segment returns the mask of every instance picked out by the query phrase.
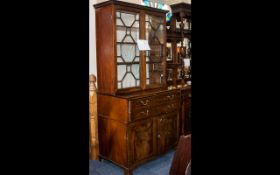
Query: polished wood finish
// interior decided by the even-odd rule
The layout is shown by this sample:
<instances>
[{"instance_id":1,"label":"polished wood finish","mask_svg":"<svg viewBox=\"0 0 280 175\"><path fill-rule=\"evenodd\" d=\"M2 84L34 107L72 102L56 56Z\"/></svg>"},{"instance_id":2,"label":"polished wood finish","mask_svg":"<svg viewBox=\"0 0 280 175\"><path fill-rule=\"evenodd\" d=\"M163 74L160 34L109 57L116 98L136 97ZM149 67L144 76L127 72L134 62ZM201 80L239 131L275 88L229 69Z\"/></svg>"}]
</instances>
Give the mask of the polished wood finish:
<instances>
[{"instance_id":1,"label":"polished wood finish","mask_svg":"<svg viewBox=\"0 0 280 175\"><path fill-rule=\"evenodd\" d=\"M95 84L96 82L96 78L94 75L90 75L89 80L89 109L90 109L89 113L90 135L89 133L90 139L90 159L96 160L97 158L98 160L99 150L98 131L98 127L97 108L97 101L96 88Z\"/></svg>"},{"instance_id":2,"label":"polished wood finish","mask_svg":"<svg viewBox=\"0 0 280 175\"><path fill-rule=\"evenodd\" d=\"M180 134L191 134L191 87L189 86L187 87L181 88L181 107L180 116L181 124L180 126L181 130Z\"/></svg>"},{"instance_id":3,"label":"polished wood finish","mask_svg":"<svg viewBox=\"0 0 280 175\"><path fill-rule=\"evenodd\" d=\"M187 166L190 164L191 160L191 135L189 135L183 136L185 135L181 136L179 141L178 146L173 158L170 170L169 175L185 175Z\"/></svg>"},{"instance_id":4,"label":"polished wood finish","mask_svg":"<svg viewBox=\"0 0 280 175\"><path fill-rule=\"evenodd\" d=\"M97 61L98 91L99 93L108 94L117 94L130 93L143 90L158 88L165 89L166 87L166 73L167 72L163 71L163 83L158 85L146 85L146 65L145 52L140 52L140 87L136 87L123 89L117 89L117 59L114 59L117 57L116 38L116 12L119 11L134 12L139 13L140 17L139 35L139 39L146 39L145 30L146 32L145 15L150 15L162 17L164 19L165 15L168 11L158 9L125 2L119 1L110 0L93 6L96 8L96 45ZM166 60L162 59L162 64L164 71L166 68ZM163 53L162 57L165 58L165 47L163 47ZM166 28L166 24L165 20L164 21L163 28ZM166 39L166 34L164 31L164 42ZM158 79L161 77L155 77ZM166 46L165 42L163 45Z\"/></svg>"},{"instance_id":5,"label":"polished wood finish","mask_svg":"<svg viewBox=\"0 0 280 175\"><path fill-rule=\"evenodd\" d=\"M190 78L178 78L178 70L182 69L183 65L179 57L177 44L181 42L185 38L191 39L191 30L176 28L176 21L181 23L183 19L188 19L191 23L191 5L186 3L179 3L171 5L172 11L172 16L171 21L167 25L171 27L167 31L167 42L171 43L172 55L172 61L167 61L167 71L172 70L173 74L172 75L172 80L167 82L168 88L176 88L181 90L181 99L180 124L180 135L185 134L191 134L191 110L190 112L191 106L191 86L186 84L186 81L190 81Z\"/></svg>"},{"instance_id":6,"label":"polished wood finish","mask_svg":"<svg viewBox=\"0 0 280 175\"><path fill-rule=\"evenodd\" d=\"M97 71L98 81L98 91L104 93L115 93L116 91L117 86L116 79L116 74L117 70L115 64L116 66L116 59L112 59L117 55L113 51L115 47L115 36L114 23L113 10L114 12L113 6L105 6L102 8L97 8L96 11L96 27L96 41L97 66L98 67Z\"/></svg>"},{"instance_id":7,"label":"polished wood finish","mask_svg":"<svg viewBox=\"0 0 280 175\"><path fill-rule=\"evenodd\" d=\"M106 2L95 5L96 11L97 66L98 86L97 98L98 104L98 118L100 153L100 158L106 159L123 168L126 175L132 175L133 169L145 162L152 159L177 145L180 130L179 128L181 103L181 94L180 90L168 90L166 84L166 57L165 53L166 37L166 31L161 29L166 29L166 24L165 20L167 11L124 2L111 0ZM146 62L146 52L141 51L139 55L139 61L131 63L123 58L123 55L117 56L121 49L117 44L128 44L123 42L128 34L135 22L139 21L139 39L148 39L146 33L147 28L146 24L158 26L150 29L156 32L161 31L159 44L153 42L154 37L149 40L150 44L158 45L162 52L156 52L155 48L150 51L150 59ZM135 87L119 88L120 81L117 73L119 64L127 66L124 75L131 72L127 71L129 64L139 64L140 85ZM123 21L122 13L132 14L133 22L130 27L125 24L124 38L120 43L117 33ZM146 22L147 15L152 16L151 22ZM154 58L159 60L159 64L155 63ZM120 56L123 61L116 61ZM125 76L122 76L121 87ZM116 27L117 20L121 21ZM135 18L139 13L139 20ZM159 69L153 67L158 65ZM146 83L149 79L151 83ZM145 72L149 67L149 71ZM150 76L147 78L148 72Z\"/></svg>"},{"instance_id":8,"label":"polished wood finish","mask_svg":"<svg viewBox=\"0 0 280 175\"><path fill-rule=\"evenodd\" d=\"M176 21L178 22L182 22L182 20L186 19L190 21L191 23L191 5L186 3L177 3L179 4L175 4L171 5L172 12L172 16L171 20L167 25L171 27L167 30L167 42L171 43L172 55L172 61L167 62L167 68L172 70L173 74L172 77L172 81L167 82L168 86L175 88L179 87L179 88L186 85L186 81L191 80L187 78L181 78L183 77L178 78L178 71L183 68L183 64L181 59L179 58L178 53L179 51L177 45L179 43L185 38L187 38L191 41L191 30L189 29L184 29L176 28Z\"/></svg>"},{"instance_id":9,"label":"polished wood finish","mask_svg":"<svg viewBox=\"0 0 280 175\"><path fill-rule=\"evenodd\" d=\"M129 174L139 165L165 152L176 145L179 137L179 122L180 100L181 97L180 90L163 90L163 91L134 93L125 95L111 96L110 95L98 94L98 111L99 131L100 153L101 158L107 159L120 166L125 169L125 173Z\"/></svg>"}]
</instances>

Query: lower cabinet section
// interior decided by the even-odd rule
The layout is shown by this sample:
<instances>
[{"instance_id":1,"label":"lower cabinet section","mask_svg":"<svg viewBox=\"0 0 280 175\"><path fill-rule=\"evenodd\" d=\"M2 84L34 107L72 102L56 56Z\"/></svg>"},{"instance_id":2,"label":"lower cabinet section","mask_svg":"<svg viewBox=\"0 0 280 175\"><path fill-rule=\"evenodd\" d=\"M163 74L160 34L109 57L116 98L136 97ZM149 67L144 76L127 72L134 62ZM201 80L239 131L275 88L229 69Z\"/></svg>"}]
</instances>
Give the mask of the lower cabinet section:
<instances>
[{"instance_id":1,"label":"lower cabinet section","mask_svg":"<svg viewBox=\"0 0 280 175\"><path fill-rule=\"evenodd\" d=\"M176 145L179 137L180 91L174 90L147 96L141 96L129 98L123 98L101 95L98 96L99 102L98 100L99 109L98 107L99 127L100 157L111 161L124 169L125 174L132 175L133 169L134 169L141 164L167 151ZM134 116L144 113L138 117ZM104 108L109 106L112 108Z\"/></svg>"},{"instance_id":2,"label":"lower cabinet section","mask_svg":"<svg viewBox=\"0 0 280 175\"><path fill-rule=\"evenodd\" d=\"M175 146L178 140L178 128L179 130L178 123L178 118L177 113L172 113L170 114L164 115L157 119L158 123L158 137L157 135L158 141L158 151L160 154L165 152Z\"/></svg>"}]
</instances>

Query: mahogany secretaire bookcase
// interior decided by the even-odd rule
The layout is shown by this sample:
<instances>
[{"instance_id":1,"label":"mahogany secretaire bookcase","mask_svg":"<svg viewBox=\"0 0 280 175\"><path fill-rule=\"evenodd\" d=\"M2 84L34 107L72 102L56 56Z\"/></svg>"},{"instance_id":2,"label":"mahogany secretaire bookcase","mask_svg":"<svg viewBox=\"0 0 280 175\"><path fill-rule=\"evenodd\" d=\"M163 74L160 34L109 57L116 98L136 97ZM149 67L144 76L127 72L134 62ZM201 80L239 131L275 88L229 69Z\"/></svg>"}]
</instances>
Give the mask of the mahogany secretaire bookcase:
<instances>
[{"instance_id":1,"label":"mahogany secretaire bookcase","mask_svg":"<svg viewBox=\"0 0 280 175\"><path fill-rule=\"evenodd\" d=\"M165 152L177 144L179 136L179 128L180 90L168 90L166 83L166 11L120 1L111 0L94 5L96 12L96 43L97 65L97 97L98 123L100 151L100 158L106 159L111 161L124 169L125 174L131 175L133 170L139 165ZM139 51L136 43L138 39L148 40L151 50L147 51Z\"/></svg>"}]
</instances>

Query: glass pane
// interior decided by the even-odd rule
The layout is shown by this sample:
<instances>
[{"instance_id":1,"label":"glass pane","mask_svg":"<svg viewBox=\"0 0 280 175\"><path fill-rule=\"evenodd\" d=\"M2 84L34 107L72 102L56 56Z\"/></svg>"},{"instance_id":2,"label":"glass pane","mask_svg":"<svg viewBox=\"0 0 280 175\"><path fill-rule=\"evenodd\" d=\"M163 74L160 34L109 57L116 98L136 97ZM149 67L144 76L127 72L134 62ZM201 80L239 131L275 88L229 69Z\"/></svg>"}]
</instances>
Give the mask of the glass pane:
<instances>
[{"instance_id":1,"label":"glass pane","mask_svg":"<svg viewBox=\"0 0 280 175\"><path fill-rule=\"evenodd\" d=\"M119 11L116 14L117 18L116 19L117 27L116 38L118 43L117 44L117 62L122 64L118 66L118 88L126 88L140 86L140 64L130 64L132 63L139 62L139 56L140 54L135 42L139 39L139 14L131 12Z\"/></svg>"},{"instance_id":2,"label":"glass pane","mask_svg":"<svg viewBox=\"0 0 280 175\"><path fill-rule=\"evenodd\" d=\"M121 56L121 53L120 44L117 44L117 56Z\"/></svg>"},{"instance_id":3,"label":"glass pane","mask_svg":"<svg viewBox=\"0 0 280 175\"><path fill-rule=\"evenodd\" d=\"M150 16L148 15L145 16L145 21L149 21L150 20Z\"/></svg>"},{"instance_id":4,"label":"glass pane","mask_svg":"<svg viewBox=\"0 0 280 175\"><path fill-rule=\"evenodd\" d=\"M123 26L124 25L122 21L119 19L117 19L116 24L119 26Z\"/></svg>"},{"instance_id":5,"label":"glass pane","mask_svg":"<svg viewBox=\"0 0 280 175\"><path fill-rule=\"evenodd\" d=\"M150 50L150 55L154 57L161 57L162 55L162 45L158 45L154 44L155 45L150 45L151 51Z\"/></svg>"},{"instance_id":6,"label":"glass pane","mask_svg":"<svg viewBox=\"0 0 280 175\"><path fill-rule=\"evenodd\" d=\"M131 31L131 35L133 38L136 43L139 38L139 29L137 28L132 28Z\"/></svg>"},{"instance_id":7,"label":"glass pane","mask_svg":"<svg viewBox=\"0 0 280 175\"><path fill-rule=\"evenodd\" d=\"M127 65L127 69L126 72L131 72L131 65Z\"/></svg>"},{"instance_id":8,"label":"glass pane","mask_svg":"<svg viewBox=\"0 0 280 175\"><path fill-rule=\"evenodd\" d=\"M131 36L126 36L123 42L134 43L133 38L132 40Z\"/></svg>"},{"instance_id":9,"label":"glass pane","mask_svg":"<svg viewBox=\"0 0 280 175\"><path fill-rule=\"evenodd\" d=\"M150 73L150 64L146 64L146 79L149 79Z\"/></svg>"},{"instance_id":10,"label":"glass pane","mask_svg":"<svg viewBox=\"0 0 280 175\"><path fill-rule=\"evenodd\" d=\"M124 78L122 84L123 82L123 88L134 87L136 86L136 81L132 74L131 73L127 73L125 77Z\"/></svg>"},{"instance_id":11,"label":"glass pane","mask_svg":"<svg viewBox=\"0 0 280 175\"><path fill-rule=\"evenodd\" d=\"M146 56L150 56L150 51L146 51Z\"/></svg>"},{"instance_id":12,"label":"glass pane","mask_svg":"<svg viewBox=\"0 0 280 175\"><path fill-rule=\"evenodd\" d=\"M165 35L164 29L162 24L161 24L156 33L156 35L158 39L161 44L164 44L165 39L164 41L165 38L164 33Z\"/></svg>"},{"instance_id":13,"label":"glass pane","mask_svg":"<svg viewBox=\"0 0 280 175\"><path fill-rule=\"evenodd\" d=\"M118 88L121 89L122 87L122 86L121 82L118 82Z\"/></svg>"},{"instance_id":14,"label":"glass pane","mask_svg":"<svg viewBox=\"0 0 280 175\"><path fill-rule=\"evenodd\" d=\"M184 23L184 29L188 29L189 24L185 18Z\"/></svg>"},{"instance_id":15,"label":"glass pane","mask_svg":"<svg viewBox=\"0 0 280 175\"><path fill-rule=\"evenodd\" d=\"M122 41L124 38L126 34L126 27L117 27L117 42L122 42Z\"/></svg>"},{"instance_id":16,"label":"glass pane","mask_svg":"<svg viewBox=\"0 0 280 175\"><path fill-rule=\"evenodd\" d=\"M139 21L135 21L132 27L137 28L139 28Z\"/></svg>"},{"instance_id":17,"label":"glass pane","mask_svg":"<svg viewBox=\"0 0 280 175\"><path fill-rule=\"evenodd\" d=\"M163 78L163 49L165 41L165 33L164 22L163 18L153 16L149 15L146 15L146 38L149 42L151 49L151 51L146 51L146 63L147 61L146 68L146 74L147 84L153 85L157 85L162 83Z\"/></svg>"},{"instance_id":18,"label":"glass pane","mask_svg":"<svg viewBox=\"0 0 280 175\"><path fill-rule=\"evenodd\" d=\"M119 19L120 15L120 12L116 12L116 15Z\"/></svg>"},{"instance_id":19,"label":"glass pane","mask_svg":"<svg viewBox=\"0 0 280 175\"><path fill-rule=\"evenodd\" d=\"M123 63L123 61L121 57L117 57L117 62L119 63Z\"/></svg>"},{"instance_id":20,"label":"glass pane","mask_svg":"<svg viewBox=\"0 0 280 175\"><path fill-rule=\"evenodd\" d=\"M126 66L124 65L118 65L118 73L117 71L118 77L118 81L122 81L123 78L126 72Z\"/></svg>"},{"instance_id":21,"label":"glass pane","mask_svg":"<svg viewBox=\"0 0 280 175\"><path fill-rule=\"evenodd\" d=\"M163 23L163 19L162 18L148 15L146 15L146 22L150 23L154 30L158 30L156 29L160 26L159 25Z\"/></svg>"},{"instance_id":22,"label":"glass pane","mask_svg":"<svg viewBox=\"0 0 280 175\"><path fill-rule=\"evenodd\" d=\"M134 60L135 54L135 45L133 44L122 44L121 53L122 51L122 57L125 61L126 62L132 62L133 58Z\"/></svg>"},{"instance_id":23,"label":"glass pane","mask_svg":"<svg viewBox=\"0 0 280 175\"><path fill-rule=\"evenodd\" d=\"M150 24L151 23L146 23L146 39L152 39L154 37L155 33Z\"/></svg>"},{"instance_id":24,"label":"glass pane","mask_svg":"<svg viewBox=\"0 0 280 175\"><path fill-rule=\"evenodd\" d=\"M140 48L136 47L136 56L139 56L139 49Z\"/></svg>"},{"instance_id":25,"label":"glass pane","mask_svg":"<svg viewBox=\"0 0 280 175\"><path fill-rule=\"evenodd\" d=\"M140 68L139 64L132 64L132 72L136 79L140 79L139 72L140 74Z\"/></svg>"},{"instance_id":26,"label":"glass pane","mask_svg":"<svg viewBox=\"0 0 280 175\"><path fill-rule=\"evenodd\" d=\"M160 64L147 64L147 70L146 68L147 78L149 78L149 83L152 84L160 84L162 80L161 78L163 74L162 67Z\"/></svg>"},{"instance_id":27,"label":"glass pane","mask_svg":"<svg viewBox=\"0 0 280 175\"><path fill-rule=\"evenodd\" d=\"M122 13L121 12L121 17L125 25L129 27L132 25L135 20L135 15L134 14Z\"/></svg>"},{"instance_id":28,"label":"glass pane","mask_svg":"<svg viewBox=\"0 0 280 175\"><path fill-rule=\"evenodd\" d=\"M179 28L180 30L180 23L182 22L178 22L176 19L176 28Z\"/></svg>"}]
</instances>

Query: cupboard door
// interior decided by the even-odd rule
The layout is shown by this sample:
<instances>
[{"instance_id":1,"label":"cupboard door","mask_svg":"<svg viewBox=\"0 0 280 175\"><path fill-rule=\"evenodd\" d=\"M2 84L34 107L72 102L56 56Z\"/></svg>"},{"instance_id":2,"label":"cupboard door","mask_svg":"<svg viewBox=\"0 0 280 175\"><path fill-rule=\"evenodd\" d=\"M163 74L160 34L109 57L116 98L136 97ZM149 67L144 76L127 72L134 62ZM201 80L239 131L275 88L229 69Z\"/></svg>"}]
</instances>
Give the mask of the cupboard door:
<instances>
[{"instance_id":1,"label":"cupboard door","mask_svg":"<svg viewBox=\"0 0 280 175\"><path fill-rule=\"evenodd\" d=\"M158 118L158 151L159 153L163 153L177 144L179 134L178 133L178 116L177 112L175 112L165 115L164 115Z\"/></svg>"},{"instance_id":2,"label":"cupboard door","mask_svg":"<svg viewBox=\"0 0 280 175\"><path fill-rule=\"evenodd\" d=\"M140 31L140 27L139 23L140 23L139 13L118 10L116 13L116 43L117 75L118 89L130 88L135 87L140 87L140 72L139 51L137 45L137 41L139 38Z\"/></svg>"},{"instance_id":3,"label":"cupboard door","mask_svg":"<svg viewBox=\"0 0 280 175\"><path fill-rule=\"evenodd\" d=\"M156 151L156 144L155 140L156 136L155 127L155 123L153 119L146 119L141 121L133 123L129 125L129 139L130 153L129 151L130 157L130 161L128 161L132 164L155 155Z\"/></svg>"},{"instance_id":4,"label":"cupboard door","mask_svg":"<svg viewBox=\"0 0 280 175\"><path fill-rule=\"evenodd\" d=\"M166 31L165 22L165 17L163 16L154 16L146 13L145 18L145 25L146 29L145 32L146 36L146 40L148 40L151 49L150 51L146 51L146 85L149 87L161 86L166 83L165 82L165 50L165 46L166 42L165 40L166 34L165 29Z\"/></svg>"}]
</instances>

